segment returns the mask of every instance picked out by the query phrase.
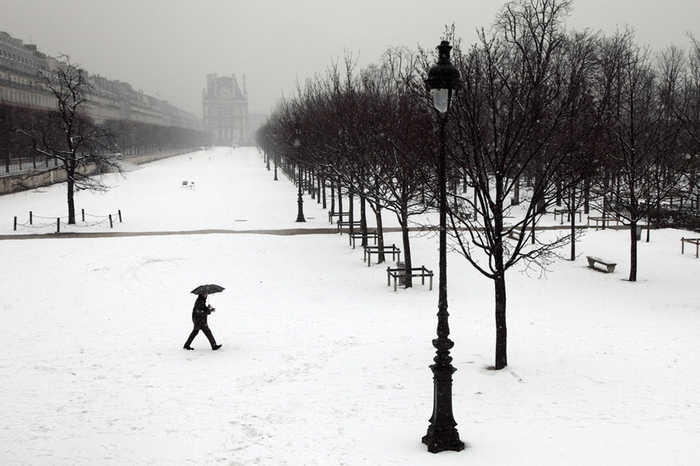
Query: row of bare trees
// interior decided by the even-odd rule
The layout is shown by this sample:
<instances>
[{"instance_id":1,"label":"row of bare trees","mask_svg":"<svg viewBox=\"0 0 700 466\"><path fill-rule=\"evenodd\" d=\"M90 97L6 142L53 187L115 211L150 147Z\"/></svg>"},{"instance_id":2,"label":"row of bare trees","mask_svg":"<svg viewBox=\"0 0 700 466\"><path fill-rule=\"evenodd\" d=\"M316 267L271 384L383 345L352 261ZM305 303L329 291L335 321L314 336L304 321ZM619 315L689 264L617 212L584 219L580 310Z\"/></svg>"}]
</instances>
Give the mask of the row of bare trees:
<instances>
[{"instance_id":1,"label":"row of bare trees","mask_svg":"<svg viewBox=\"0 0 700 466\"><path fill-rule=\"evenodd\" d=\"M641 221L661 223L667 200L682 198L696 215L700 206L697 173L700 163L700 46L691 38L691 53L672 46L655 55L638 45L631 30L609 35L565 30L564 21L572 8L569 0L517 0L504 5L490 29L479 29L475 43L465 47L448 28L445 37L455 44L454 61L462 80L448 113L448 176L450 232L454 249L494 284L496 335L495 369L507 366L506 272L519 264L544 270L562 245L570 244L570 260L576 259L576 213L598 211L604 220L615 214L630 230L630 282L637 279L637 227ZM382 245L382 212L391 211L401 225L406 268L411 267L409 227L413 216L434 209L437 194L435 117L423 81L434 58L423 50L388 49L379 62L358 71L350 57L299 87L296 97L283 101L257 135L257 143L267 156L301 181L310 179L324 198L327 182L336 193L340 210L343 191L350 198L351 222L354 216L352 198L358 196L361 202L361 232L366 233L365 203L374 211L379 239ZM571 228L551 233L536 228L551 207L567 212Z\"/></svg>"}]
</instances>

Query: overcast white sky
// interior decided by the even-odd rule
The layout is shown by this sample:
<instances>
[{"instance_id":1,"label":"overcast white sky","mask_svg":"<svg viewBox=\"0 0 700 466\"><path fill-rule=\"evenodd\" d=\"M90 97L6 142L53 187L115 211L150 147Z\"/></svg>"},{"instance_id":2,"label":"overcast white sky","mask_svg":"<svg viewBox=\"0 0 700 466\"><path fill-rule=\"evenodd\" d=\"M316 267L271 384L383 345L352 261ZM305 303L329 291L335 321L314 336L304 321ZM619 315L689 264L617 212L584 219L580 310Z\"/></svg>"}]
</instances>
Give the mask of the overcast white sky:
<instances>
[{"instance_id":1,"label":"overcast white sky","mask_svg":"<svg viewBox=\"0 0 700 466\"><path fill-rule=\"evenodd\" d=\"M375 61L386 47L397 45L432 47L437 44L446 24L455 22L459 36L467 43L472 41L476 26L489 26L503 2L499 0L452 0L430 1L398 0L0 0L0 29L27 42L35 42L41 50L53 55L65 53L90 72L129 82L134 86L201 115L201 93L207 72L247 74L250 111L267 113L283 93L292 94L296 81L325 70L332 59L342 57L345 50L358 54L360 66ZM687 46L686 31L700 37L700 0L577 0L568 23L574 28L613 31L619 26L630 25L637 31L639 41L657 50L669 44Z\"/></svg>"}]
</instances>

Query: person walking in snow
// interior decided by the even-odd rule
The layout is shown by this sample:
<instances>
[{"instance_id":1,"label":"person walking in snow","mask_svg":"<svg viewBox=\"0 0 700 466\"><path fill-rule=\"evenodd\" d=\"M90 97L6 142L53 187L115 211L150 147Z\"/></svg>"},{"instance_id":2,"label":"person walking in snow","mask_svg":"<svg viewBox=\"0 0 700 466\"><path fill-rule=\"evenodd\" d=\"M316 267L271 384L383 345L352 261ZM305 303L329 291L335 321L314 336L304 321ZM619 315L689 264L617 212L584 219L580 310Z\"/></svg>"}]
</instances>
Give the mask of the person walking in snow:
<instances>
[{"instance_id":1,"label":"person walking in snow","mask_svg":"<svg viewBox=\"0 0 700 466\"><path fill-rule=\"evenodd\" d=\"M207 318L209 314L215 311L216 309L206 304L207 294L203 293L198 295L193 308L192 317L194 327L183 347L185 350L195 350L190 345L200 330L205 334L213 350L218 350L222 345L216 343L215 339L207 323Z\"/></svg>"}]
</instances>

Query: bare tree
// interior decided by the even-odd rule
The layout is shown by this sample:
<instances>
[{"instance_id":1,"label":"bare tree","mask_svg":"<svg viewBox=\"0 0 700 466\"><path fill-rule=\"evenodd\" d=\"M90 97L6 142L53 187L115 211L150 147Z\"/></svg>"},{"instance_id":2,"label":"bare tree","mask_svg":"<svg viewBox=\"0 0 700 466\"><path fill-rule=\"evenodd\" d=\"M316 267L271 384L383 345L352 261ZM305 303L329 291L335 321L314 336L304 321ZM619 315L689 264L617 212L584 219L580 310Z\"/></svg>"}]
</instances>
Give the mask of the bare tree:
<instances>
[{"instance_id":1,"label":"bare tree","mask_svg":"<svg viewBox=\"0 0 700 466\"><path fill-rule=\"evenodd\" d=\"M536 225L546 209L554 200L553 180L568 154L561 151L555 139L572 108L571 102L576 86L568 80L579 79L580 73L567 73L567 69L588 65L567 62L573 60L584 60L585 54L567 56L566 37L560 23L570 7L570 1L550 0L523 0L506 4L498 16L494 30L488 34L483 30L479 32L479 42L457 60L464 82L455 102L452 133L454 137L452 164L460 170L460 178L466 178L473 187L473 196L452 193L449 211L455 247L478 271L494 282L496 335L495 370L507 367L506 271L522 261L542 268L553 256L553 251L568 241L568 236L556 237L534 242L534 230L527 227ZM507 201L520 177L527 173L532 174L535 181L517 209Z\"/></svg>"},{"instance_id":2,"label":"bare tree","mask_svg":"<svg viewBox=\"0 0 700 466\"><path fill-rule=\"evenodd\" d=\"M611 184L609 176L603 176L598 190L604 197L599 209L603 211L612 210L630 229L630 266L629 281L637 281L638 259L637 255L638 227L640 221L650 216L655 200L657 205L677 189L688 162L679 149L680 121L677 117L680 69L682 65L677 52L671 50L662 61L661 71L657 71L652 65L649 52L635 44L633 35L629 30L604 40L601 49L601 67L598 93L601 123L605 129L608 151L606 163L616 173Z\"/></svg>"},{"instance_id":3,"label":"bare tree","mask_svg":"<svg viewBox=\"0 0 700 466\"><path fill-rule=\"evenodd\" d=\"M95 124L85 113L90 96L91 87L86 72L70 63L68 59L64 58L48 71L42 73L41 77L45 86L56 99L57 110L49 112L42 118L36 120L30 128L21 129L20 132L30 138L34 151L43 156L57 161L66 174L67 189L68 223L75 224L75 206L74 195L76 190L104 190L108 189L99 179L91 175L94 167L102 171L110 170L119 171L118 159L121 157L117 150L113 134L105 128Z\"/></svg>"}]
</instances>

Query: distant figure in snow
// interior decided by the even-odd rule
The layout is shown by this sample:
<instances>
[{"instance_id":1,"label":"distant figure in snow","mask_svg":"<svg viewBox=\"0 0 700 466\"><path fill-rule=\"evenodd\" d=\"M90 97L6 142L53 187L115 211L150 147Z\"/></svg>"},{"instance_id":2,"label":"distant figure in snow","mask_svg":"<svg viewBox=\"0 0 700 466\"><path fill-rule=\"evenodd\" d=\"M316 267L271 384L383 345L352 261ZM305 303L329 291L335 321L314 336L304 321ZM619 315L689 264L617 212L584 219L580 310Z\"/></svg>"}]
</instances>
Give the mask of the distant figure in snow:
<instances>
[{"instance_id":1,"label":"distant figure in snow","mask_svg":"<svg viewBox=\"0 0 700 466\"><path fill-rule=\"evenodd\" d=\"M217 344L211 331L208 326L207 318L210 313L215 311L215 309L206 304L207 294L199 294L195 302L192 313L192 318L194 327L183 347L185 350L194 350L190 345L201 329L209 341L209 342L213 350L217 350L223 345Z\"/></svg>"}]
</instances>

